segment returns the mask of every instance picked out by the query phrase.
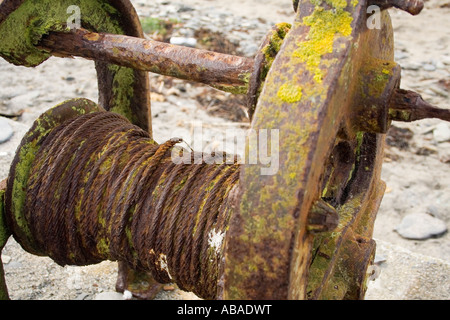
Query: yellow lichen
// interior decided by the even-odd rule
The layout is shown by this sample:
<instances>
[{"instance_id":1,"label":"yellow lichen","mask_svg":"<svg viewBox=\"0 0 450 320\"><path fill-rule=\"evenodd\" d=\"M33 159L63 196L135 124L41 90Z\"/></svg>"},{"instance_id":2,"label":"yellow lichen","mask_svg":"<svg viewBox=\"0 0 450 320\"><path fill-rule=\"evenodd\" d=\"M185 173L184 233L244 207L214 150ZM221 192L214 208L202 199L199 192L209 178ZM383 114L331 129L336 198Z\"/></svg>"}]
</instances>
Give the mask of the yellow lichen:
<instances>
[{"instance_id":1,"label":"yellow lichen","mask_svg":"<svg viewBox=\"0 0 450 320\"><path fill-rule=\"evenodd\" d=\"M333 52L333 45L337 35L348 36L352 33L351 23L353 19L349 12L343 10L348 3L345 1L337 0L332 2L336 10L326 10L321 7L317 7L312 15L303 18L303 23L311 28L307 37L307 41L304 41L298 50L294 53L294 57L300 58L302 62L305 62L309 71L313 73L313 77L316 82L321 83L324 76L324 71L320 67L321 62L323 55Z\"/></svg>"},{"instance_id":2,"label":"yellow lichen","mask_svg":"<svg viewBox=\"0 0 450 320\"><path fill-rule=\"evenodd\" d=\"M292 103L300 101L302 96L302 88L297 85L290 83L284 83L280 88L277 94L277 95L281 100L285 102Z\"/></svg>"}]
</instances>

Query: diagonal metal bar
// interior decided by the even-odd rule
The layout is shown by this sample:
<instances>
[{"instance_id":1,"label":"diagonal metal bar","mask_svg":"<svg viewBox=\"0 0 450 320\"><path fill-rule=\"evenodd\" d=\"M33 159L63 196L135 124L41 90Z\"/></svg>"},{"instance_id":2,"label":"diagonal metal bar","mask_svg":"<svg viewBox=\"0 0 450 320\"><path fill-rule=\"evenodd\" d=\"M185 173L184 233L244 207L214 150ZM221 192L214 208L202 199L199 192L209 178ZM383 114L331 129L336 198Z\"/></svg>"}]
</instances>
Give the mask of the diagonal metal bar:
<instances>
[{"instance_id":1,"label":"diagonal metal bar","mask_svg":"<svg viewBox=\"0 0 450 320\"><path fill-rule=\"evenodd\" d=\"M39 45L41 49L50 51L53 55L62 56L77 56L95 60L107 62L131 68L198 82L213 86L219 89L236 93L246 93L249 79L254 67L254 59L187 47L169 44L152 40L120 35L96 33L82 29L78 29L70 33L53 32L43 38Z\"/></svg>"}]
</instances>

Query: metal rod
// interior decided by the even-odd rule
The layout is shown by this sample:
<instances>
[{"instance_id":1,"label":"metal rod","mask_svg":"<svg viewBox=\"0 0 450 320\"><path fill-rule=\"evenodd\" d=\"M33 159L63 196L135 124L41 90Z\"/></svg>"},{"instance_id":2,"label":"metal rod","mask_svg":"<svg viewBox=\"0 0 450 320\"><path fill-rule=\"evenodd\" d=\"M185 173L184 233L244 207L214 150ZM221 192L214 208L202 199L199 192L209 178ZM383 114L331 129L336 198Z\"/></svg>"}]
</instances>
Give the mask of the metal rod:
<instances>
[{"instance_id":1,"label":"metal rod","mask_svg":"<svg viewBox=\"0 0 450 320\"><path fill-rule=\"evenodd\" d=\"M420 94L409 90L397 89L394 93L389 110L389 115L391 120L406 122L410 122L430 118L437 118L446 121L450 121L450 110L436 107L423 100Z\"/></svg>"},{"instance_id":2,"label":"metal rod","mask_svg":"<svg viewBox=\"0 0 450 320\"><path fill-rule=\"evenodd\" d=\"M127 67L206 84L222 90L237 93L247 93L248 80L254 68L253 59L187 47L174 45L156 41L121 35L107 34L90 32L84 29L78 29L69 33L53 32L43 38L39 44L39 48L49 51L56 56L77 56L98 61L103 61Z\"/></svg>"}]
</instances>

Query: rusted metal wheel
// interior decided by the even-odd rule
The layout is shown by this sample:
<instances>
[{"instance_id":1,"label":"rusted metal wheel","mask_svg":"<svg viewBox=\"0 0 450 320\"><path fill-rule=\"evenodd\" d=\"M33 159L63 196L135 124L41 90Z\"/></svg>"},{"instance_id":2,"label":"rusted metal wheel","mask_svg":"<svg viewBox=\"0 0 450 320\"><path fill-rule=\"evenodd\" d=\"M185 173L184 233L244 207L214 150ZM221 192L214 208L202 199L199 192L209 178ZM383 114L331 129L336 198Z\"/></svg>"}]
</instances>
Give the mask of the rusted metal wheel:
<instances>
[{"instance_id":1,"label":"rusted metal wheel","mask_svg":"<svg viewBox=\"0 0 450 320\"><path fill-rule=\"evenodd\" d=\"M366 1L328 1L319 6L313 1L302 1L298 7L298 15L279 52L268 75L258 103L252 124L253 129L279 129L279 152L280 168L274 176L261 176L261 166L243 165L240 180L242 195L238 212L233 218L227 238L224 299L355 299L364 297L366 271L373 257L375 244L371 237L375 216L384 191L384 184L380 179L384 138L382 125L367 112L371 108L386 109L386 101L375 101L398 84L398 76L393 59L393 42L392 29L388 13L382 12L382 26L380 30L369 30L366 26ZM335 209L339 216L339 225L333 230L320 230L311 219L324 203ZM369 76L382 77L377 80L364 78ZM366 126L372 120L373 127Z\"/></svg>"}]
</instances>

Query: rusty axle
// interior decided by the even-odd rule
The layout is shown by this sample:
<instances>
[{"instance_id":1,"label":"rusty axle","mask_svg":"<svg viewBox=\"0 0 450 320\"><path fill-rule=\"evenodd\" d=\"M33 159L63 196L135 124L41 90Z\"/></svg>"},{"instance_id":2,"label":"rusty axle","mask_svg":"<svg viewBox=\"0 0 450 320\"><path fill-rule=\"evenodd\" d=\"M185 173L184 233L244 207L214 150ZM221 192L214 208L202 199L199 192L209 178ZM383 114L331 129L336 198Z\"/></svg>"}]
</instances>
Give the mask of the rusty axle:
<instances>
[{"instance_id":1,"label":"rusty axle","mask_svg":"<svg viewBox=\"0 0 450 320\"><path fill-rule=\"evenodd\" d=\"M83 29L78 29L70 33L52 32L43 38L39 45L42 49L49 50L54 55L66 57L71 56L77 56L89 59L111 63L126 67L206 84L221 90L238 93L247 93L250 78L256 68L261 70L262 66L256 67L254 59L176 45L128 36L90 32ZM400 121L414 121L429 118L438 118L442 120L450 121L449 110L441 109L432 106L421 98L419 94L409 90L395 89L389 104L389 115L391 120ZM252 101L253 109L256 105L256 101ZM256 93L252 94L257 97Z\"/></svg>"},{"instance_id":2,"label":"rusty axle","mask_svg":"<svg viewBox=\"0 0 450 320\"><path fill-rule=\"evenodd\" d=\"M70 33L52 32L41 40L40 47L51 52L52 54L65 57L70 56L77 56L98 61L107 62L139 70L146 71L207 84L222 90L240 93L246 93L250 75L254 67L253 59L176 45L134 37L120 35L95 33L82 29L78 29Z\"/></svg>"}]
</instances>

